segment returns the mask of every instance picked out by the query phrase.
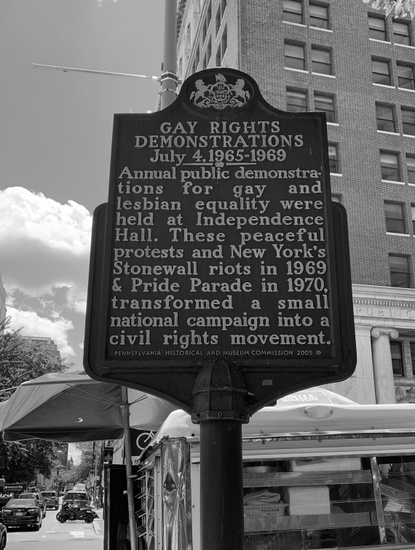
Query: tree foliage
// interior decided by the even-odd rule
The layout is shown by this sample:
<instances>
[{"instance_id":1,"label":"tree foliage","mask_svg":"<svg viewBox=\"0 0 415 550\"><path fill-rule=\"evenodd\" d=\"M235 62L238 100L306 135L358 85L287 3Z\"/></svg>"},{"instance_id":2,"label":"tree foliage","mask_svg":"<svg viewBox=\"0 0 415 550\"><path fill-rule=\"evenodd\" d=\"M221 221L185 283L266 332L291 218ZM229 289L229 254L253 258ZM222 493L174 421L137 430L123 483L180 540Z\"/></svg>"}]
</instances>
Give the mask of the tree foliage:
<instances>
[{"instance_id":1,"label":"tree foliage","mask_svg":"<svg viewBox=\"0 0 415 550\"><path fill-rule=\"evenodd\" d=\"M391 15L395 17L404 17L408 16L414 19L415 13L415 0L363 0L363 2L367 4L371 4L372 8L385 13L386 16Z\"/></svg>"},{"instance_id":2,"label":"tree foliage","mask_svg":"<svg viewBox=\"0 0 415 550\"><path fill-rule=\"evenodd\" d=\"M0 324L0 402L10 398L17 386L26 381L50 372L62 372L67 369L67 365L57 354L38 343L22 336L19 331L8 331L9 324L7 320ZM0 474L4 476L7 482L33 482L37 473L43 474L46 478L50 475L53 461L57 458L53 444L47 441L33 440L22 443L13 443L5 442L1 436L0 443Z\"/></svg>"},{"instance_id":3,"label":"tree foliage","mask_svg":"<svg viewBox=\"0 0 415 550\"><path fill-rule=\"evenodd\" d=\"M1 440L0 445L0 471L8 483L19 482L24 482L29 483L34 482L38 473L48 477L50 476L52 469L52 463L55 456L53 443L39 440L33 440L23 443L7 443Z\"/></svg>"},{"instance_id":4,"label":"tree foliage","mask_svg":"<svg viewBox=\"0 0 415 550\"><path fill-rule=\"evenodd\" d=\"M11 396L15 388L23 382L40 376L50 372L63 372L68 366L60 357L59 355L48 349L40 343L24 337L20 333L20 331L11 331L7 330L8 324L8 319L3 324L4 330L0 325L0 401L3 401Z\"/></svg>"}]
</instances>

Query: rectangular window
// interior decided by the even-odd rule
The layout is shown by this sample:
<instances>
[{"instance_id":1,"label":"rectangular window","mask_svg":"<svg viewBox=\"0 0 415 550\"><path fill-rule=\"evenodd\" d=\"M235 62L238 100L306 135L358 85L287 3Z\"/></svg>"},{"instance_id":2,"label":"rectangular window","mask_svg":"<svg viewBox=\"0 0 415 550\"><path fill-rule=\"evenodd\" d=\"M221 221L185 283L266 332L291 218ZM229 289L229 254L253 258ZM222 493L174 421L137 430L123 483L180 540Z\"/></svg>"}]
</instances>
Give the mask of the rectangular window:
<instances>
[{"instance_id":1,"label":"rectangular window","mask_svg":"<svg viewBox=\"0 0 415 550\"><path fill-rule=\"evenodd\" d=\"M338 155L338 151L337 144L330 143L332 144L328 144L328 151L329 163L330 173L340 173L340 165Z\"/></svg>"},{"instance_id":2,"label":"rectangular window","mask_svg":"<svg viewBox=\"0 0 415 550\"><path fill-rule=\"evenodd\" d=\"M393 233L405 234L406 230L405 229L404 208L403 204L385 201L384 206L386 225L386 231Z\"/></svg>"},{"instance_id":3,"label":"rectangular window","mask_svg":"<svg viewBox=\"0 0 415 550\"><path fill-rule=\"evenodd\" d=\"M303 9L301 0L283 0L283 21L292 23L303 24Z\"/></svg>"},{"instance_id":4,"label":"rectangular window","mask_svg":"<svg viewBox=\"0 0 415 550\"><path fill-rule=\"evenodd\" d=\"M415 79L414 66L398 62L397 63L397 67L398 87L408 89L415 90Z\"/></svg>"},{"instance_id":5,"label":"rectangular window","mask_svg":"<svg viewBox=\"0 0 415 550\"><path fill-rule=\"evenodd\" d=\"M415 110L407 107L401 107L402 122L403 128L403 134L410 135L415 135Z\"/></svg>"},{"instance_id":6,"label":"rectangular window","mask_svg":"<svg viewBox=\"0 0 415 550\"><path fill-rule=\"evenodd\" d=\"M376 59L372 59L372 79L374 83L385 85L391 85L391 81L390 66L388 61L380 60Z\"/></svg>"},{"instance_id":7,"label":"rectangular window","mask_svg":"<svg viewBox=\"0 0 415 550\"><path fill-rule=\"evenodd\" d=\"M413 203L411 206L411 215L412 229L414 236L415 234L415 206Z\"/></svg>"},{"instance_id":8,"label":"rectangular window","mask_svg":"<svg viewBox=\"0 0 415 550\"><path fill-rule=\"evenodd\" d=\"M378 17L371 14L368 15L369 36L370 38L382 41L387 41L386 21L385 18Z\"/></svg>"},{"instance_id":9,"label":"rectangular window","mask_svg":"<svg viewBox=\"0 0 415 550\"><path fill-rule=\"evenodd\" d=\"M396 153L381 151L380 155L381 169L382 180L397 181L401 181L401 173L399 159L399 155Z\"/></svg>"},{"instance_id":10,"label":"rectangular window","mask_svg":"<svg viewBox=\"0 0 415 550\"><path fill-rule=\"evenodd\" d=\"M377 129L381 131L396 132L395 113L395 109L393 105L382 104L380 103L376 103L376 111Z\"/></svg>"},{"instance_id":11,"label":"rectangular window","mask_svg":"<svg viewBox=\"0 0 415 550\"><path fill-rule=\"evenodd\" d=\"M391 354L392 360L393 376L404 376L404 365L402 349L402 342L398 341L391 341L390 344Z\"/></svg>"},{"instance_id":12,"label":"rectangular window","mask_svg":"<svg viewBox=\"0 0 415 550\"><path fill-rule=\"evenodd\" d=\"M393 37L395 45L396 44L411 45L411 41L410 26L409 22L399 21L392 21Z\"/></svg>"},{"instance_id":13,"label":"rectangular window","mask_svg":"<svg viewBox=\"0 0 415 550\"><path fill-rule=\"evenodd\" d=\"M331 58L331 51L326 49L318 48L320 47L311 46L311 54L312 72L317 73L330 75L333 74Z\"/></svg>"},{"instance_id":14,"label":"rectangular window","mask_svg":"<svg viewBox=\"0 0 415 550\"><path fill-rule=\"evenodd\" d=\"M325 112L326 114L326 118L327 122L333 123L337 122L337 119L335 105L335 100L334 96L320 94L316 92L314 95L314 107L316 111Z\"/></svg>"},{"instance_id":15,"label":"rectangular window","mask_svg":"<svg viewBox=\"0 0 415 550\"><path fill-rule=\"evenodd\" d=\"M287 42L285 44L285 67L295 69L301 70L305 70L305 53L303 45L294 44Z\"/></svg>"},{"instance_id":16,"label":"rectangular window","mask_svg":"<svg viewBox=\"0 0 415 550\"><path fill-rule=\"evenodd\" d=\"M410 288L411 284L410 275L409 258L405 256L389 254L389 261L391 284L392 287L397 287Z\"/></svg>"},{"instance_id":17,"label":"rectangular window","mask_svg":"<svg viewBox=\"0 0 415 550\"><path fill-rule=\"evenodd\" d=\"M411 364L411 374L413 375L415 371L415 342L410 342L410 346Z\"/></svg>"},{"instance_id":18,"label":"rectangular window","mask_svg":"<svg viewBox=\"0 0 415 550\"><path fill-rule=\"evenodd\" d=\"M287 89L286 96L286 110L289 112L303 112L307 111L307 91L299 91L295 90Z\"/></svg>"},{"instance_id":19,"label":"rectangular window","mask_svg":"<svg viewBox=\"0 0 415 550\"><path fill-rule=\"evenodd\" d=\"M315 4L310 2L309 7L309 14L310 26L325 29L329 29L329 10L328 6L319 4Z\"/></svg>"},{"instance_id":20,"label":"rectangular window","mask_svg":"<svg viewBox=\"0 0 415 550\"><path fill-rule=\"evenodd\" d=\"M408 178L408 183L415 184L415 155L407 154L406 155L406 163Z\"/></svg>"}]
</instances>

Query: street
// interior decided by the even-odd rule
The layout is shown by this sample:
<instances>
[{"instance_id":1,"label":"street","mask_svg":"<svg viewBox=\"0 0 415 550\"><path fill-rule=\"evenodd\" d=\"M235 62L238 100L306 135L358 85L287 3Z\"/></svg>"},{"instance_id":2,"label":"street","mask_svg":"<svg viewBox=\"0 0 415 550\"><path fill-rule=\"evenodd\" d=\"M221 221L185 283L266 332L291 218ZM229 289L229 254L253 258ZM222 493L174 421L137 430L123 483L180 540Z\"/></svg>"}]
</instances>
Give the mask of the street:
<instances>
[{"instance_id":1,"label":"street","mask_svg":"<svg viewBox=\"0 0 415 550\"><path fill-rule=\"evenodd\" d=\"M56 510L48 510L40 531L35 531L26 529L20 530L16 530L11 527L8 531L8 540L6 550L41 550L46 549L73 550L75 541L77 550L102 550L103 546L103 524L102 520L95 520L92 524L88 524L83 521L70 521L63 524L59 523L56 519ZM102 510L98 512L102 518Z\"/></svg>"}]
</instances>

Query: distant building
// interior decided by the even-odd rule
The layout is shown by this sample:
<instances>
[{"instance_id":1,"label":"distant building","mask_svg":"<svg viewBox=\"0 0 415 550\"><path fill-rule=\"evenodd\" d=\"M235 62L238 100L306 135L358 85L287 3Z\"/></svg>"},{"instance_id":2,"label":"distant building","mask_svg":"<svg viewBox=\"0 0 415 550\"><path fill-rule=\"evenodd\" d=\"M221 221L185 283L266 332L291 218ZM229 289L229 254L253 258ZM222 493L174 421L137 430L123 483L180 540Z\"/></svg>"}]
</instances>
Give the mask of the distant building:
<instances>
[{"instance_id":1,"label":"distant building","mask_svg":"<svg viewBox=\"0 0 415 550\"><path fill-rule=\"evenodd\" d=\"M22 337L29 340L33 343L41 347L46 350L53 355L55 355L60 361L61 357L60 352L57 347L57 346L51 338L47 337L24 336Z\"/></svg>"},{"instance_id":2,"label":"distant building","mask_svg":"<svg viewBox=\"0 0 415 550\"><path fill-rule=\"evenodd\" d=\"M182 81L194 72L218 66L238 69L255 78L265 99L275 108L286 111L321 111L327 114L328 149L333 200L343 203L348 213L358 363L355 375L332 389L360 403L415 402L415 55L415 20L387 18L360 0L282 0L275 2L260 0L181 0L178 5L177 76Z\"/></svg>"}]
</instances>

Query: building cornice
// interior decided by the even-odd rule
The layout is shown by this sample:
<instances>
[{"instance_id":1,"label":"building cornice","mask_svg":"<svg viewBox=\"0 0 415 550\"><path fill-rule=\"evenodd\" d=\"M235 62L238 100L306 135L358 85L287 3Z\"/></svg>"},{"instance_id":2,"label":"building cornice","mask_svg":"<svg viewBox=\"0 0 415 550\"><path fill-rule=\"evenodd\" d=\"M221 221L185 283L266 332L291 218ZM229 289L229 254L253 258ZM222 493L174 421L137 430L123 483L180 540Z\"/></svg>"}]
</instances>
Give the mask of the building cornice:
<instances>
[{"instance_id":1,"label":"building cornice","mask_svg":"<svg viewBox=\"0 0 415 550\"><path fill-rule=\"evenodd\" d=\"M395 307L415 309L415 289L404 289L393 287L385 287L369 285L352 285L353 300L353 304L378 306L387 307Z\"/></svg>"}]
</instances>

